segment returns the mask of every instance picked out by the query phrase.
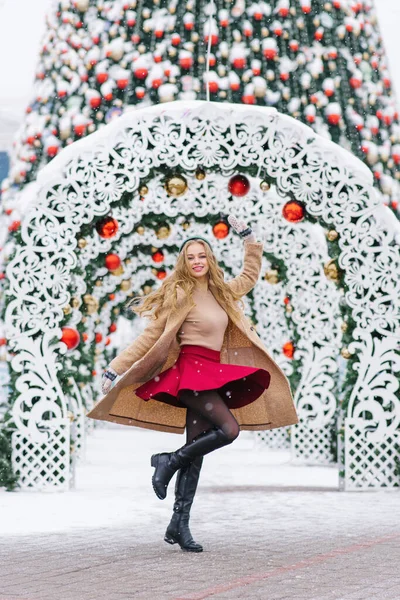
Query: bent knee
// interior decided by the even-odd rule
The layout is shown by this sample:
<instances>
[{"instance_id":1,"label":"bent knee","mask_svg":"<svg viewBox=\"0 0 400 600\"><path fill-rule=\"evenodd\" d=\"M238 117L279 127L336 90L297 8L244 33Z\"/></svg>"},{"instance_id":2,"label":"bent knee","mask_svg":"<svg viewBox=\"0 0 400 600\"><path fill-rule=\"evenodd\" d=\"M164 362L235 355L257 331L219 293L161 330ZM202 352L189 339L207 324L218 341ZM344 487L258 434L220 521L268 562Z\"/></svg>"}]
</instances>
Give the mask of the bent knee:
<instances>
[{"instance_id":1,"label":"bent knee","mask_svg":"<svg viewBox=\"0 0 400 600\"><path fill-rule=\"evenodd\" d=\"M222 434L227 444L229 444L233 442L239 436L240 430L239 426L237 423L231 424L232 423L225 425L221 428Z\"/></svg>"}]
</instances>

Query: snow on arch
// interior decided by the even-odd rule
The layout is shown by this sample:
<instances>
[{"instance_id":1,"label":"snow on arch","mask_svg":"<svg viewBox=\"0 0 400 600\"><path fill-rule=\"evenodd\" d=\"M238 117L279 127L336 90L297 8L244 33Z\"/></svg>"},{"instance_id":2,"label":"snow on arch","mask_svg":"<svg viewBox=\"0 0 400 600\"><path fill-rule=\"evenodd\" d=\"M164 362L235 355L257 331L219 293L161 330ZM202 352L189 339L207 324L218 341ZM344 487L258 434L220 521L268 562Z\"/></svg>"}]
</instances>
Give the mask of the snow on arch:
<instances>
[{"instance_id":1,"label":"snow on arch","mask_svg":"<svg viewBox=\"0 0 400 600\"><path fill-rule=\"evenodd\" d=\"M362 365L352 391L346 418L358 417L360 435L365 436L366 426L374 424L368 439L376 442L388 435L394 435L400 420L400 409L394 370L399 368L396 352L398 327L399 285L396 270L399 264L398 247L393 245L394 232L377 221L374 215L379 211L379 201L372 186L372 174L364 164L345 150L317 135L307 126L270 108L192 101L180 101L133 110L87 137L66 148L41 171L38 178L39 196L22 223L21 234L24 242L7 268L11 296L6 315L6 325L10 347L16 354L12 361L13 369L22 371L21 360L25 361L25 371L17 380L13 415L25 445L33 441L47 443L40 428L43 414L52 408L56 419L66 419L64 400L57 379L56 358L64 344L51 344L54 334L60 335L59 324L63 316L62 308L68 301L68 272L75 264L76 235L83 224L109 212L111 206L117 206L124 184L134 195L141 179L147 177L161 164L191 172L202 165L228 174L251 166L274 181L281 193L290 193L305 203L309 214L334 227L340 234L340 266L344 269L347 287L346 306L356 325L350 350L356 353ZM55 295L46 273L55 256L64 269ZM32 391L25 387L30 374L36 380L39 372L41 383ZM362 420L363 408L367 407L373 421ZM31 410L26 394L39 399ZM119 178L119 185L103 186L107 178L114 182ZM101 198L92 201L101 187ZM43 330L43 337L32 336ZM62 227L59 220L60 215L64 220ZM368 278L368 289L363 285Z\"/></svg>"}]
</instances>

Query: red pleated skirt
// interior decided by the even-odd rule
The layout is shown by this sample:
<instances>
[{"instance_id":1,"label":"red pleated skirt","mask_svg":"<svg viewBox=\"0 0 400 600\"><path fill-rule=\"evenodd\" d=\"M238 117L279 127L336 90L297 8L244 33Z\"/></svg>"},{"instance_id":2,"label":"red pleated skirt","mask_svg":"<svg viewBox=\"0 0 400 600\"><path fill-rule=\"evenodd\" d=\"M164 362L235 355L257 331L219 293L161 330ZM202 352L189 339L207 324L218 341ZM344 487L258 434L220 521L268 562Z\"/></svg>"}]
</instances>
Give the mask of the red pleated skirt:
<instances>
[{"instance_id":1,"label":"red pleated skirt","mask_svg":"<svg viewBox=\"0 0 400 600\"><path fill-rule=\"evenodd\" d=\"M176 406L184 406L179 400L179 395L182 390L202 391L209 390L217 390L229 408L237 408L242 407L254 401L269 387L270 379L270 374L266 369L237 365L220 363L220 352L215 350L196 345L183 345L177 360L174 365L162 373L154 377L135 390L135 394L144 400L155 399Z\"/></svg>"}]
</instances>

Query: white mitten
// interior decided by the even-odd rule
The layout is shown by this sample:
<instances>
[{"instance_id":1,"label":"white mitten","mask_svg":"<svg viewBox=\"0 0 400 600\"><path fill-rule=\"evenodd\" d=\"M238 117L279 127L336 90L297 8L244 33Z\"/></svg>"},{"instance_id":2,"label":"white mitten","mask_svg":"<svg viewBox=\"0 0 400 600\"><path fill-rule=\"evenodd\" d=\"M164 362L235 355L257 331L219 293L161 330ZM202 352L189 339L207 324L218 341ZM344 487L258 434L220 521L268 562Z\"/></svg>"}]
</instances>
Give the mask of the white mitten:
<instances>
[{"instance_id":1,"label":"white mitten","mask_svg":"<svg viewBox=\"0 0 400 600\"><path fill-rule=\"evenodd\" d=\"M102 381L101 385L102 389L102 393L106 395L109 391L111 389L112 383L115 380L118 375L111 367L108 367L106 371L104 373L102 377Z\"/></svg>"},{"instance_id":2,"label":"white mitten","mask_svg":"<svg viewBox=\"0 0 400 600\"><path fill-rule=\"evenodd\" d=\"M234 215L230 214L228 216L228 221L235 231L246 241L252 241L250 242L256 241L252 228L248 224L243 221L239 221Z\"/></svg>"}]
</instances>

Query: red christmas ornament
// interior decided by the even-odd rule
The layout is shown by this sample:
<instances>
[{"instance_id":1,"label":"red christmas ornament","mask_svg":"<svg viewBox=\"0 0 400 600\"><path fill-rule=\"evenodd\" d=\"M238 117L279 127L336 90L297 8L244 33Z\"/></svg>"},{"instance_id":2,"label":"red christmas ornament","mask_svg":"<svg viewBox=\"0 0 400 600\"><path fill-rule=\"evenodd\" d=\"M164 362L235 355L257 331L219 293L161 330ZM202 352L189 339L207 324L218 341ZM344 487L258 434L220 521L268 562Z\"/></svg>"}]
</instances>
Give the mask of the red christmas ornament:
<instances>
[{"instance_id":1,"label":"red christmas ornament","mask_svg":"<svg viewBox=\"0 0 400 600\"><path fill-rule=\"evenodd\" d=\"M121 265L121 261L120 257L116 254L108 254L105 258L105 267L111 271L116 269Z\"/></svg>"},{"instance_id":2,"label":"red christmas ornament","mask_svg":"<svg viewBox=\"0 0 400 600\"><path fill-rule=\"evenodd\" d=\"M6 338L0 338L0 346L2 346L6 345Z\"/></svg>"},{"instance_id":3,"label":"red christmas ornament","mask_svg":"<svg viewBox=\"0 0 400 600\"><path fill-rule=\"evenodd\" d=\"M208 82L208 88L211 93L214 93L218 92L219 87L217 81L212 81Z\"/></svg>"},{"instance_id":4,"label":"red christmas ornament","mask_svg":"<svg viewBox=\"0 0 400 600\"><path fill-rule=\"evenodd\" d=\"M179 59L179 61L180 67L183 69L189 69L192 67L193 63L193 59L190 57L183 57Z\"/></svg>"},{"instance_id":5,"label":"red christmas ornament","mask_svg":"<svg viewBox=\"0 0 400 600\"><path fill-rule=\"evenodd\" d=\"M286 18L289 14L289 8L287 7L281 7L278 11L279 16L283 18Z\"/></svg>"},{"instance_id":6,"label":"red christmas ornament","mask_svg":"<svg viewBox=\"0 0 400 600\"><path fill-rule=\"evenodd\" d=\"M265 48L263 52L264 55L267 60L273 60L277 55L277 50L274 48Z\"/></svg>"},{"instance_id":7,"label":"red christmas ornament","mask_svg":"<svg viewBox=\"0 0 400 600\"><path fill-rule=\"evenodd\" d=\"M238 174L238 175L233 176L230 180L228 184L228 189L230 193L234 196L240 197L245 196L249 192L250 188L250 183L248 179L243 175Z\"/></svg>"},{"instance_id":8,"label":"red christmas ornament","mask_svg":"<svg viewBox=\"0 0 400 600\"><path fill-rule=\"evenodd\" d=\"M17 220L15 221L14 221L8 226L8 230L11 232L17 231L19 228L21 224L21 221Z\"/></svg>"},{"instance_id":9,"label":"red christmas ornament","mask_svg":"<svg viewBox=\"0 0 400 600\"><path fill-rule=\"evenodd\" d=\"M350 85L355 89L357 89L361 87L362 85L362 81L359 77L355 76L354 76L350 78Z\"/></svg>"},{"instance_id":10,"label":"red christmas ornament","mask_svg":"<svg viewBox=\"0 0 400 600\"><path fill-rule=\"evenodd\" d=\"M214 34L212 34L211 37L211 44L212 46L217 44L218 42L218 35ZM208 34L204 36L204 41L207 45L208 44L209 36Z\"/></svg>"},{"instance_id":11,"label":"red christmas ornament","mask_svg":"<svg viewBox=\"0 0 400 600\"><path fill-rule=\"evenodd\" d=\"M317 41L321 41L322 40L324 36L324 32L322 28L318 28L315 33L314 35L314 39Z\"/></svg>"},{"instance_id":12,"label":"red christmas ornament","mask_svg":"<svg viewBox=\"0 0 400 600\"><path fill-rule=\"evenodd\" d=\"M109 300L113 301L115 298L115 294L112 293L108 295L109 299Z\"/></svg>"},{"instance_id":13,"label":"red christmas ornament","mask_svg":"<svg viewBox=\"0 0 400 600\"><path fill-rule=\"evenodd\" d=\"M105 344L105 346L108 346L111 342L111 341L110 337L106 337Z\"/></svg>"},{"instance_id":14,"label":"red christmas ornament","mask_svg":"<svg viewBox=\"0 0 400 600\"><path fill-rule=\"evenodd\" d=\"M109 328L109 333L113 333L114 332L117 330L117 326L116 323L112 323Z\"/></svg>"},{"instance_id":15,"label":"red christmas ornament","mask_svg":"<svg viewBox=\"0 0 400 600\"><path fill-rule=\"evenodd\" d=\"M99 332L95 333L95 341L96 343L100 343L103 339L103 335Z\"/></svg>"},{"instance_id":16,"label":"red christmas ornament","mask_svg":"<svg viewBox=\"0 0 400 600\"><path fill-rule=\"evenodd\" d=\"M340 121L340 114L338 114L332 113L334 114L329 114L327 117L328 123L331 125L338 125Z\"/></svg>"},{"instance_id":17,"label":"red christmas ornament","mask_svg":"<svg viewBox=\"0 0 400 600\"><path fill-rule=\"evenodd\" d=\"M144 68L138 68L134 70L134 74L136 78L142 80L146 79L146 78L148 74L148 69Z\"/></svg>"},{"instance_id":18,"label":"red christmas ornament","mask_svg":"<svg viewBox=\"0 0 400 600\"><path fill-rule=\"evenodd\" d=\"M158 271L157 273L157 277L159 280L163 280L167 275L166 271Z\"/></svg>"},{"instance_id":19,"label":"red christmas ornament","mask_svg":"<svg viewBox=\"0 0 400 600\"><path fill-rule=\"evenodd\" d=\"M290 303L290 299L289 297L285 297L283 303L284 301L285 306L286 305Z\"/></svg>"},{"instance_id":20,"label":"red christmas ornament","mask_svg":"<svg viewBox=\"0 0 400 600\"><path fill-rule=\"evenodd\" d=\"M294 345L292 342L288 342L284 344L282 348L283 354L287 357L291 359L293 358L295 349Z\"/></svg>"},{"instance_id":21,"label":"red christmas ornament","mask_svg":"<svg viewBox=\"0 0 400 600\"><path fill-rule=\"evenodd\" d=\"M79 137L84 135L86 131L86 125L82 124L78 125L75 125L74 127L74 131L77 136L79 136Z\"/></svg>"},{"instance_id":22,"label":"red christmas ornament","mask_svg":"<svg viewBox=\"0 0 400 600\"><path fill-rule=\"evenodd\" d=\"M100 96L95 96L90 99L89 102L91 108L96 109L101 106L101 96L99 95Z\"/></svg>"},{"instance_id":23,"label":"red christmas ornament","mask_svg":"<svg viewBox=\"0 0 400 600\"><path fill-rule=\"evenodd\" d=\"M100 84L102 84L108 80L108 74L105 72L98 72L96 76L97 82Z\"/></svg>"},{"instance_id":24,"label":"red christmas ornament","mask_svg":"<svg viewBox=\"0 0 400 600\"><path fill-rule=\"evenodd\" d=\"M164 260L164 256L162 252L160 251L156 251L152 256L153 261L157 263L161 262Z\"/></svg>"},{"instance_id":25,"label":"red christmas ornament","mask_svg":"<svg viewBox=\"0 0 400 600\"><path fill-rule=\"evenodd\" d=\"M282 210L283 217L288 221L292 223L296 223L302 221L305 215L305 209L303 204L295 200L287 202L284 206Z\"/></svg>"},{"instance_id":26,"label":"red christmas ornament","mask_svg":"<svg viewBox=\"0 0 400 600\"><path fill-rule=\"evenodd\" d=\"M88 341L88 337L89 337L87 333L86 332L82 334L82 338L84 342Z\"/></svg>"},{"instance_id":27,"label":"red christmas ornament","mask_svg":"<svg viewBox=\"0 0 400 600\"><path fill-rule=\"evenodd\" d=\"M59 147L55 145L52 145L47 148L47 155L50 157L55 157L59 150Z\"/></svg>"},{"instance_id":28,"label":"red christmas ornament","mask_svg":"<svg viewBox=\"0 0 400 600\"><path fill-rule=\"evenodd\" d=\"M128 78L121 78L117 80L117 85L118 89L123 90L127 87L129 82Z\"/></svg>"},{"instance_id":29,"label":"red christmas ornament","mask_svg":"<svg viewBox=\"0 0 400 600\"><path fill-rule=\"evenodd\" d=\"M153 89L157 89L161 86L162 82L162 79L160 78L154 78L152 82L152 87Z\"/></svg>"},{"instance_id":30,"label":"red christmas ornament","mask_svg":"<svg viewBox=\"0 0 400 600\"><path fill-rule=\"evenodd\" d=\"M222 239L226 237L228 235L229 231L229 226L223 221L216 223L213 227L213 232L214 236L218 239Z\"/></svg>"},{"instance_id":31,"label":"red christmas ornament","mask_svg":"<svg viewBox=\"0 0 400 600\"><path fill-rule=\"evenodd\" d=\"M244 69L246 65L246 58L244 57L238 57L233 60L233 66L237 69Z\"/></svg>"},{"instance_id":32,"label":"red christmas ornament","mask_svg":"<svg viewBox=\"0 0 400 600\"><path fill-rule=\"evenodd\" d=\"M252 105L256 103L256 100L254 95L250 94L248 95L243 95L242 98L242 103L244 104L248 104Z\"/></svg>"},{"instance_id":33,"label":"red christmas ornament","mask_svg":"<svg viewBox=\"0 0 400 600\"><path fill-rule=\"evenodd\" d=\"M101 238L110 238L115 236L118 230L119 226L117 220L110 217L106 217L96 223L96 229Z\"/></svg>"},{"instance_id":34,"label":"red christmas ornament","mask_svg":"<svg viewBox=\"0 0 400 600\"><path fill-rule=\"evenodd\" d=\"M4 272L0 272L0 280L6 279L5 278L5 274Z\"/></svg>"},{"instance_id":35,"label":"red christmas ornament","mask_svg":"<svg viewBox=\"0 0 400 600\"><path fill-rule=\"evenodd\" d=\"M96 370L92 370L91 373L93 377L97 375L97 371Z\"/></svg>"},{"instance_id":36,"label":"red christmas ornament","mask_svg":"<svg viewBox=\"0 0 400 600\"><path fill-rule=\"evenodd\" d=\"M62 334L61 341L67 345L68 350L73 350L79 345L80 341L80 336L79 332L75 329L68 327L62 327Z\"/></svg>"}]
</instances>

